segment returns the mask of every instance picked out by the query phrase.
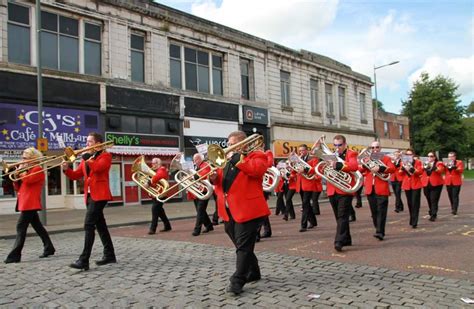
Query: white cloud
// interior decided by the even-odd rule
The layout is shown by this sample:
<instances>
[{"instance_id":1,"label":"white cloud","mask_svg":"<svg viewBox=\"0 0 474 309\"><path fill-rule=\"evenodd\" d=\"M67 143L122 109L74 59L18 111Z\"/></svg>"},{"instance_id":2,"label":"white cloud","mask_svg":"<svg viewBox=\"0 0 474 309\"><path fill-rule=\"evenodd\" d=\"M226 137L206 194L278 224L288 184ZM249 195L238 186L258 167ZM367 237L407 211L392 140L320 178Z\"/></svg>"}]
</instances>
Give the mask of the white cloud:
<instances>
[{"instance_id":1,"label":"white cloud","mask_svg":"<svg viewBox=\"0 0 474 309\"><path fill-rule=\"evenodd\" d=\"M463 58L454 58L446 59L436 56L427 58L422 67L410 75L408 79L410 86L419 79L421 72L428 72L431 78L432 78L438 75L451 78L455 83L459 85L458 91L462 96L473 95L474 93L474 54L469 57Z\"/></svg>"},{"instance_id":2,"label":"white cloud","mask_svg":"<svg viewBox=\"0 0 474 309\"><path fill-rule=\"evenodd\" d=\"M192 13L203 18L255 35L262 38L295 48L301 48L301 42L314 39L316 35L333 22L337 12L338 0L320 0L316 1L298 0L223 0L220 6L217 6L215 2L211 0L206 0L191 4L191 9Z\"/></svg>"}]
</instances>

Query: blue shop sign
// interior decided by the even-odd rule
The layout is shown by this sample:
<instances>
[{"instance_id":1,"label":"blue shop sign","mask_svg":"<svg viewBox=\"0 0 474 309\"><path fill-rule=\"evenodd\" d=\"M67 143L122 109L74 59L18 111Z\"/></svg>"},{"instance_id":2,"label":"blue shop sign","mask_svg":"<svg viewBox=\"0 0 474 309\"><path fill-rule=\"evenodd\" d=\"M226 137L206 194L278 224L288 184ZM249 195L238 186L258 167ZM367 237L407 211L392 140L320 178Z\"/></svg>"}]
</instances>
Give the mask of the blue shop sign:
<instances>
[{"instance_id":1,"label":"blue shop sign","mask_svg":"<svg viewBox=\"0 0 474 309\"><path fill-rule=\"evenodd\" d=\"M74 148L80 148L85 146L88 133L93 131L98 132L99 128L99 112L70 109L43 107L43 137L48 139L48 147L50 150L63 149L58 142L58 138L63 141L66 146L70 146ZM15 104L0 103L0 149L6 150L17 149L24 149L30 147L36 147L36 141L38 137L38 112L36 106L31 106Z\"/></svg>"}]
</instances>

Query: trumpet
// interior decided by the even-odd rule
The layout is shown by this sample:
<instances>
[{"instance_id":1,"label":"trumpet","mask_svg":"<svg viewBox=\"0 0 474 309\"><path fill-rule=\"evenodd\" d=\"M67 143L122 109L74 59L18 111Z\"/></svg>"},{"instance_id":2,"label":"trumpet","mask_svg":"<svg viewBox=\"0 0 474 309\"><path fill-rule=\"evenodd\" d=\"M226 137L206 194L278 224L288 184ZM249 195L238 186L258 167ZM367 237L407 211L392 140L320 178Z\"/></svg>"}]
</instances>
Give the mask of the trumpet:
<instances>
[{"instance_id":1,"label":"trumpet","mask_svg":"<svg viewBox=\"0 0 474 309\"><path fill-rule=\"evenodd\" d=\"M372 154L372 153L368 148L364 148L361 152L358 157L359 160L362 165L369 170L377 166L380 167L384 167L386 170L387 166L380 160L375 160L371 158ZM389 181L390 179L390 174L379 172L375 172L377 173L374 173L377 177L384 181Z\"/></svg>"},{"instance_id":2,"label":"trumpet","mask_svg":"<svg viewBox=\"0 0 474 309\"><path fill-rule=\"evenodd\" d=\"M161 195L166 191L167 191L169 187L169 183L164 179L160 179L158 183L155 187L149 185L153 177L157 173L151 169L145 162L144 156L142 155L135 159L132 165L132 180L150 195L156 198Z\"/></svg>"},{"instance_id":3,"label":"trumpet","mask_svg":"<svg viewBox=\"0 0 474 309\"><path fill-rule=\"evenodd\" d=\"M302 170L308 169L312 170L310 169L314 168L310 165L308 163L298 156L296 154L292 153L288 158L288 167L293 170L299 173L299 170L304 169ZM308 175L305 171L300 174L305 178L309 180L312 180L316 177L313 175Z\"/></svg>"},{"instance_id":4,"label":"trumpet","mask_svg":"<svg viewBox=\"0 0 474 309\"><path fill-rule=\"evenodd\" d=\"M263 190L263 191L268 192L272 192L278 185L281 179L280 172L277 168L272 166L273 167L268 168L264 175L262 184Z\"/></svg>"},{"instance_id":5,"label":"trumpet","mask_svg":"<svg viewBox=\"0 0 474 309\"><path fill-rule=\"evenodd\" d=\"M361 173L359 171L347 173L348 172L338 171L333 168L325 161L322 161L317 164L315 168L315 172L321 177L332 184L339 189L347 193L353 193L359 190L362 185L363 178ZM317 156L322 159L324 159L324 155L333 155L332 151L328 147L325 142L325 135L322 135L318 141L316 142L311 151L311 155ZM337 156L338 162L344 162L341 158ZM354 180L354 184L352 185L353 180Z\"/></svg>"}]
</instances>

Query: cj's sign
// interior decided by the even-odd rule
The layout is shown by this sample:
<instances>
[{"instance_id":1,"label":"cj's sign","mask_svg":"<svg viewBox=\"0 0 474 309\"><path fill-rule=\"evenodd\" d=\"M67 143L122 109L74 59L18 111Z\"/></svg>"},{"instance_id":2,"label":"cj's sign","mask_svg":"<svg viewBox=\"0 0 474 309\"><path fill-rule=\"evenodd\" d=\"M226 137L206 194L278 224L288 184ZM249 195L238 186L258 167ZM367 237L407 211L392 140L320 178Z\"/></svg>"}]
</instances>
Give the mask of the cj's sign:
<instances>
[{"instance_id":1,"label":"cj's sign","mask_svg":"<svg viewBox=\"0 0 474 309\"><path fill-rule=\"evenodd\" d=\"M42 115L43 119L43 138L47 139L49 149L62 149L58 142L58 139L64 141L65 145L77 148L81 148L85 145L88 133L94 131L98 131L99 125L99 119L98 112L69 109L54 108L44 107ZM36 147L36 142L39 137L38 134L38 112L36 106L0 103L0 122L6 122L0 126L0 149L24 149L30 147Z\"/></svg>"},{"instance_id":2,"label":"cj's sign","mask_svg":"<svg viewBox=\"0 0 474 309\"><path fill-rule=\"evenodd\" d=\"M247 106L243 106L243 110L244 122L247 123L262 124L267 125L268 123L268 111L265 109L255 107Z\"/></svg>"}]
</instances>

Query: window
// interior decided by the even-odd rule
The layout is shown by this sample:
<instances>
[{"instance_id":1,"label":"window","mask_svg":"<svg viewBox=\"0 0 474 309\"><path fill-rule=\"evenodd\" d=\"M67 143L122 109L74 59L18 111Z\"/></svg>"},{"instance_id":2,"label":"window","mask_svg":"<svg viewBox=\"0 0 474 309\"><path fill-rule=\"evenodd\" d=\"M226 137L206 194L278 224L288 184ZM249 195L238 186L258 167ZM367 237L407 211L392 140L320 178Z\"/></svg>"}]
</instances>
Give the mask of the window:
<instances>
[{"instance_id":1,"label":"window","mask_svg":"<svg viewBox=\"0 0 474 309\"><path fill-rule=\"evenodd\" d=\"M333 118L334 116L334 106L332 89L332 85L327 83L325 85L325 96L326 102L327 116Z\"/></svg>"},{"instance_id":2,"label":"window","mask_svg":"<svg viewBox=\"0 0 474 309\"><path fill-rule=\"evenodd\" d=\"M176 45L171 44L169 49L170 57L170 82L172 87L180 89L182 88L181 78L182 80L181 71L181 47Z\"/></svg>"},{"instance_id":3,"label":"window","mask_svg":"<svg viewBox=\"0 0 474 309\"><path fill-rule=\"evenodd\" d=\"M404 126L403 124L399 124L399 135L400 139L403 139L404 137Z\"/></svg>"},{"instance_id":4,"label":"window","mask_svg":"<svg viewBox=\"0 0 474 309\"><path fill-rule=\"evenodd\" d=\"M362 122L366 122L367 121L366 106L366 97L365 93L361 93L359 94L360 112L361 120Z\"/></svg>"},{"instance_id":5,"label":"window","mask_svg":"<svg viewBox=\"0 0 474 309\"><path fill-rule=\"evenodd\" d=\"M319 109L318 92L318 81L314 79L311 79L310 82L310 86L311 106L311 112L314 113L319 113Z\"/></svg>"},{"instance_id":6,"label":"window","mask_svg":"<svg viewBox=\"0 0 474 309\"><path fill-rule=\"evenodd\" d=\"M41 25L42 29L41 36L42 41L41 48L41 56L43 66L49 68L75 72L79 72L79 29L78 20L62 16L47 12L41 12Z\"/></svg>"},{"instance_id":7,"label":"window","mask_svg":"<svg viewBox=\"0 0 474 309\"><path fill-rule=\"evenodd\" d=\"M250 99L249 84L250 81L249 76L249 68L250 64L248 60L244 59L240 59L241 83L241 98L248 100Z\"/></svg>"},{"instance_id":8,"label":"window","mask_svg":"<svg viewBox=\"0 0 474 309\"><path fill-rule=\"evenodd\" d=\"M137 122L137 133L150 133L151 129L151 118L149 118L141 117Z\"/></svg>"},{"instance_id":9,"label":"window","mask_svg":"<svg viewBox=\"0 0 474 309\"><path fill-rule=\"evenodd\" d=\"M384 137L389 137L389 127L388 122L384 122Z\"/></svg>"},{"instance_id":10,"label":"window","mask_svg":"<svg viewBox=\"0 0 474 309\"><path fill-rule=\"evenodd\" d=\"M84 45L84 73L94 75L101 75L101 26L99 25L89 23L85 22Z\"/></svg>"},{"instance_id":11,"label":"window","mask_svg":"<svg viewBox=\"0 0 474 309\"><path fill-rule=\"evenodd\" d=\"M61 177L62 171L61 173L61 169L59 166L49 169L48 168L47 174L48 194L48 196L56 195L60 195L62 194L61 185Z\"/></svg>"},{"instance_id":12,"label":"window","mask_svg":"<svg viewBox=\"0 0 474 309\"><path fill-rule=\"evenodd\" d=\"M29 9L30 8L10 3L8 3L8 61L11 62L25 64L30 64L30 14Z\"/></svg>"},{"instance_id":13,"label":"window","mask_svg":"<svg viewBox=\"0 0 474 309\"><path fill-rule=\"evenodd\" d=\"M347 90L343 87L338 87L338 91L339 109L340 117L346 118L344 117L348 116L346 114L345 93L345 90Z\"/></svg>"},{"instance_id":14,"label":"window","mask_svg":"<svg viewBox=\"0 0 474 309\"><path fill-rule=\"evenodd\" d=\"M131 77L132 81L144 82L144 35L138 34L131 34L131 40L130 38L131 48Z\"/></svg>"},{"instance_id":15,"label":"window","mask_svg":"<svg viewBox=\"0 0 474 309\"><path fill-rule=\"evenodd\" d=\"M208 51L200 50L190 47L185 47L174 44L170 44L170 85L175 88L195 91L223 95L223 56ZM182 74L184 68L184 78Z\"/></svg>"},{"instance_id":16,"label":"window","mask_svg":"<svg viewBox=\"0 0 474 309\"><path fill-rule=\"evenodd\" d=\"M283 107L290 107L291 104L290 99L290 72L280 71L281 94L281 102Z\"/></svg>"}]
</instances>

